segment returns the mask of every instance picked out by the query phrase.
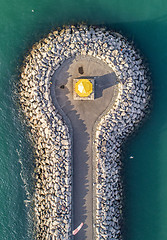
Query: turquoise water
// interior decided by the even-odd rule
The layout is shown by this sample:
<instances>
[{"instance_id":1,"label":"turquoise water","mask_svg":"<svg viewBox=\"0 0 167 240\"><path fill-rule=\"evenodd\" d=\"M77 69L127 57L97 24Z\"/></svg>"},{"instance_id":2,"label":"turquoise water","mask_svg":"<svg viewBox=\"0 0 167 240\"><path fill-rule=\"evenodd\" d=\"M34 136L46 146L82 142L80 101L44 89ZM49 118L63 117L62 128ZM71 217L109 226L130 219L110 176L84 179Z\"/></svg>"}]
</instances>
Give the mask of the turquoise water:
<instances>
[{"instance_id":1,"label":"turquoise water","mask_svg":"<svg viewBox=\"0 0 167 240\"><path fill-rule=\"evenodd\" d=\"M9 240L32 239L30 234L31 226L29 222L28 212L25 206L24 200L29 198L31 182L31 170L33 166L33 155L31 147L27 139L25 128L21 125L17 105L14 100L14 90L19 78L19 69L25 53L30 47L34 43L56 26L69 23L76 23L83 20L89 24L104 24L115 30L120 31L139 48L149 63L152 75L153 89L153 106L152 113L149 119L135 137L128 144L126 148L124 163L125 167L125 192L126 196L125 203L125 240L167 240L167 234L167 149L167 113L166 109L167 101L167 79L166 75L167 57L166 45L167 41L167 16L166 12L167 6L167 1L163 0L60 0L24 0L0 0L0 240ZM130 156L135 157L130 160Z\"/></svg>"}]
</instances>

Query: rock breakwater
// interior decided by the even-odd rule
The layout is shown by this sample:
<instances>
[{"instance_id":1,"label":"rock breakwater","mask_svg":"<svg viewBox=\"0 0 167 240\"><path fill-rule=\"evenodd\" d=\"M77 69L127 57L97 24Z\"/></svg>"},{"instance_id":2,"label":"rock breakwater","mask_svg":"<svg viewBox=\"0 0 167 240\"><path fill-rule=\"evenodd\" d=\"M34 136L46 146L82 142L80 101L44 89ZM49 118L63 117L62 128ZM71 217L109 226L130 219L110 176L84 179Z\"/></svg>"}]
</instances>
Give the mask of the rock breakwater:
<instances>
[{"instance_id":1,"label":"rock breakwater","mask_svg":"<svg viewBox=\"0 0 167 240\"><path fill-rule=\"evenodd\" d=\"M95 228L94 230L96 239L122 239L121 227L122 219L122 188L121 171L122 167L121 156L121 146L129 134L133 132L136 127L145 115L149 100L149 89L147 76L145 75L145 71L138 57L134 55L133 64L131 65L131 58L129 55L129 62L127 59L126 67L122 66L120 62L118 61L117 65L120 66L120 71L116 72L117 76L121 76L123 83L119 84L119 92L117 99L108 113L100 119L96 126L94 143L95 141L95 152L96 156L94 164L94 169L96 169L96 174L94 175L95 191L95 202L96 206L94 208L96 212L95 217ZM136 71L133 71L133 66L135 66ZM125 71L125 77L122 76Z\"/></svg>"},{"instance_id":2,"label":"rock breakwater","mask_svg":"<svg viewBox=\"0 0 167 240\"><path fill-rule=\"evenodd\" d=\"M35 213L36 239L72 239L72 131L64 116L60 114L58 103L51 100L50 90L51 80L54 73L61 65L65 60L77 55L88 55L99 59L109 65L114 71L119 81L118 87L119 92L116 100L105 114L98 119L94 129L94 158L93 162L94 170L93 198L94 208L93 218L94 224L94 234L93 239L122 239L121 235L122 203L122 185L120 173L121 169L121 161L120 156L122 143L138 124L145 115L149 99L149 85L145 68L142 63L140 56L134 49L121 35L98 28L83 26L76 27L72 26L68 26L60 31L55 31L49 34L48 37L35 44L29 54L26 58L22 70L20 83L20 102L28 123L31 128L36 154L36 162L35 177L36 181L34 197L35 207Z\"/></svg>"}]
</instances>

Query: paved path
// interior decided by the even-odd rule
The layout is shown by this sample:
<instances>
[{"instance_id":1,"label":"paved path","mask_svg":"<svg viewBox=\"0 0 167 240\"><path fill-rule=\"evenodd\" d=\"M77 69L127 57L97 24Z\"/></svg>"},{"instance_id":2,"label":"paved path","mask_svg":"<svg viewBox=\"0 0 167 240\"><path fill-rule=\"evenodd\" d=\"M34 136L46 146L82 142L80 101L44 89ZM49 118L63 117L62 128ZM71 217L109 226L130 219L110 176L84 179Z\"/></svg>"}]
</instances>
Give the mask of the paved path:
<instances>
[{"instance_id":1,"label":"paved path","mask_svg":"<svg viewBox=\"0 0 167 240\"><path fill-rule=\"evenodd\" d=\"M73 129L73 204L74 228L78 226L82 222L84 222L84 226L74 238L76 240L93 240L93 182L93 171L92 138L94 124L99 117L107 108L113 99L115 99L117 92L117 80L115 74L110 67L101 61L92 57L83 57L79 56L65 61L52 77L52 83L51 93L53 102L57 102L70 121ZM95 89L96 99L93 101L79 101L73 100L72 91L73 87L72 82L74 78L81 77L86 77L96 77Z\"/></svg>"}]
</instances>

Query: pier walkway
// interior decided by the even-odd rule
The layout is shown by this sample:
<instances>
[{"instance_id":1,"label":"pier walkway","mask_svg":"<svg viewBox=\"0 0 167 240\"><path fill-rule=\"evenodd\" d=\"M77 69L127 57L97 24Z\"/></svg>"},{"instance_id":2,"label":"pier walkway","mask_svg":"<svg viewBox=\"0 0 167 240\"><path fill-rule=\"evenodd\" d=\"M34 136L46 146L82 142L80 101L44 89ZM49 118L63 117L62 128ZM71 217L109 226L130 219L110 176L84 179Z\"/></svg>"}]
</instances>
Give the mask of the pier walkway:
<instances>
[{"instance_id":1,"label":"pier walkway","mask_svg":"<svg viewBox=\"0 0 167 240\"><path fill-rule=\"evenodd\" d=\"M84 225L80 232L73 238L76 240L89 240L93 239L93 169L93 150L93 146L92 142L93 136L93 129L96 121L105 111L112 101L116 98L117 92L117 79L115 74L109 66L96 58L88 56L78 56L65 61L54 74L52 78L51 96L54 104L58 104L68 118L70 120L73 132L73 224L75 229L82 221ZM88 77L95 77L95 100L73 100L73 96L72 92L73 88L73 79L78 78L85 78Z\"/></svg>"}]
</instances>

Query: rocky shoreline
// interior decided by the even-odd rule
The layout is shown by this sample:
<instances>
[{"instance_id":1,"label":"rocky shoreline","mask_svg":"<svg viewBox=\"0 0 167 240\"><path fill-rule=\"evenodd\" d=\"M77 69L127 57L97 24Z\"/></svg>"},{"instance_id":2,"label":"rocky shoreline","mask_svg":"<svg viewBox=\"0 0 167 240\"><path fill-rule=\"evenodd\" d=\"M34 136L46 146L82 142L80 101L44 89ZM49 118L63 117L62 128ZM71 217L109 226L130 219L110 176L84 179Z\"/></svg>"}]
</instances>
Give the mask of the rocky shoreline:
<instances>
[{"instance_id":1,"label":"rocky shoreline","mask_svg":"<svg viewBox=\"0 0 167 240\"><path fill-rule=\"evenodd\" d=\"M43 39L38 43L34 45L31 51L25 60L21 75L20 94L20 102L28 123L31 129L36 152L36 166L35 173L36 183L34 196L35 208L35 213L36 239L72 239L72 158L72 131L64 116L60 114L59 109L56 103L52 101L50 91L51 79L54 73L65 60L71 57L79 55L89 55L99 59L109 65L114 71L119 81L118 88L119 92L116 100L108 111L98 119L94 129L94 176L93 193L94 211L93 215L94 223L94 235L93 239L122 239L121 227L122 211L122 185L120 173L121 169L121 161L120 156L122 143L144 117L149 101L149 83L147 78L146 71L139 54L137 54L133 47L119 34L107 31L102 28L89 27L80 25L79 27L68 26L60 31L55 31L49 34L47 38Z\"/></svg>"}]
</instances>

